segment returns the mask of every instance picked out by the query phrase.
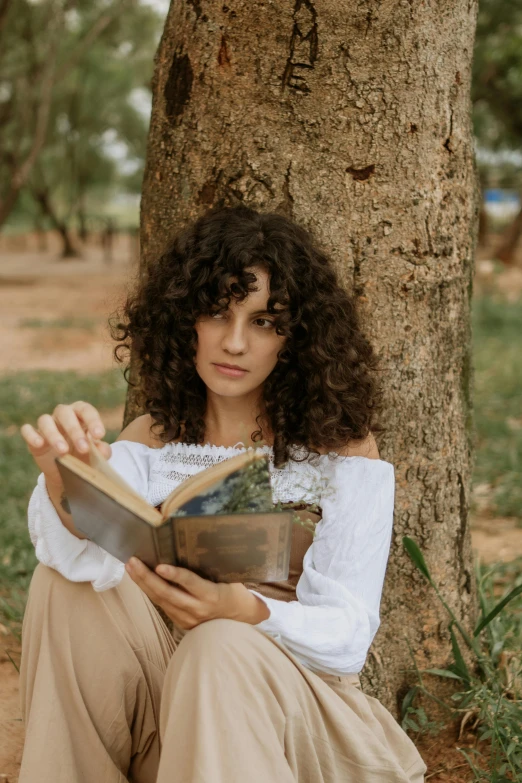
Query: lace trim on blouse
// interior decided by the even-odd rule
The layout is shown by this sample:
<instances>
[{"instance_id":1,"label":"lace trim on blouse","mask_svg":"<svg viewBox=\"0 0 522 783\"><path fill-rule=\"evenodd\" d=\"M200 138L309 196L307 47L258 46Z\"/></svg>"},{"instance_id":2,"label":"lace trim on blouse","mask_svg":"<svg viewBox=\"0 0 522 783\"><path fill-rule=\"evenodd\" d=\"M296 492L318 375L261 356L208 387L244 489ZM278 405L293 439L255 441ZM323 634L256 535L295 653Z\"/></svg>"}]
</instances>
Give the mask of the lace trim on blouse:
<instances>
[{"instance_id":1,"label":"lace trim on blouse","mask_svg":"<svg viewBox=\"0 0 522 783\"><path fill-rule=\"evenodd\" d=\"M156 506L162 502L174 488L183 481L199 472L246 450L253 450L255 448L237 444L231 447L206 444L188 444L179 442L167 444L157 451L157 455L153 456L149 477L149 502ZM325 487L325 481L319 468L305 461L297 463L290 460L281 468L275 468L273 450L270 445L257 448L268 455L270 475L274 502L286 503L290 502L319 503Z\"/></svg>"}]
</instances>

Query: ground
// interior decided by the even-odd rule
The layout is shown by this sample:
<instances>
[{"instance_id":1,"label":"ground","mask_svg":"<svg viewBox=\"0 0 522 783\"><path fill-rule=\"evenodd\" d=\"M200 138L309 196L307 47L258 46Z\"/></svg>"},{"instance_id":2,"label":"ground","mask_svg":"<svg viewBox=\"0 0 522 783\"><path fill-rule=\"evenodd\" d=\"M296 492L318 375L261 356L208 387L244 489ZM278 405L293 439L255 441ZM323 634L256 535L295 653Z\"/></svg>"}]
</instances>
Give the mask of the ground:
<instances>
[{"instance_id":1,"label":"ground","mask_svg":"<svg viewBox=\"0 0 522 783\"><path fill-rule=\"evenodd\" d=\"M121 302L126 288L137 272L131 241L123 238L117 248L115 260L109 265L104 262L99 251L91 250L85 260L57 261L55 250L42 254L31 252L8 252L0 246L0 309L2 316L0 327L0 375L31 369L70 370L93 373L113 367L112 344L106 325L106 316L115 310ZM23 739L23 729L20 716L18 685L18 674L6 651L16 659L20 649L5 627L0 626L0 782L16 783ZM474 550L486 563L512 559L522 553L522 529L510 518L492 520L476 516L472 521L472 537ZM423 741L421 750L429 766L430 781L459 783L470 780L469 770L455 747L457 739L450 728L437 738ZM507 270L500 283L509 298L522 290L522 272L518 269ZM102 411L107 428L116 429L122 424L123 406ZM476 286L486 285L491 271L486 262L481 272L479 263L479 279Z\"/></svg>"},{"instance_id":2,"label":"ground","mask_svg":"<svg viewBox=\"0 0 522 783\"><path fill-rule=\"evenodd\" d=\"M89 373L105 370L113 366L112 343L106 325L106 316L117 308L122 299L125 288L131 281L136 269L128 262L123 249L109 267L96 251L91 251L88 260L56 261L56 254L15 253L8 256L0 255L0 310L2 314L0 325L0 375L31 369L73 370ZM19 648L15 639L9 636L5 627L0 625L0 783L4 783L2 774L6 775L9 783L16 783L23 739L19 705L18 674L8 654L16 661ZM116 429L122 425L123 406L102 412L106 428Z\"/></svg>"}]
</instances>

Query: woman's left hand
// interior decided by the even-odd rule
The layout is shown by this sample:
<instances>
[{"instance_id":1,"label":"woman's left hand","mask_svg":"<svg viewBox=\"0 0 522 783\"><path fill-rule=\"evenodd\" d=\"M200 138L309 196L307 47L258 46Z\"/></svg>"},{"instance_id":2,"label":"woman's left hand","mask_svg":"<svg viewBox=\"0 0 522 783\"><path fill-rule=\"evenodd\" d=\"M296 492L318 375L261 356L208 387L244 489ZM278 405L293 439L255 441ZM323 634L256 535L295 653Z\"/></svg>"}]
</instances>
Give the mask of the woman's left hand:
<instances>
[{"instance_id":1,"label":"woman's left hand","mask_svg":"<svg viewBox=\"0 0 522 783\"><path fill-rule=\"evenodd\" d=\"M241 583L215 583L207 579L202 578L188 569L166 565L158 565L154 572L141 561L133 556L125 566L131 578L145 593L153 603L159 606L178 627L189 630L206 621L219 618L232 619L256 625L269 617L270 612L264 603Z\"/></svg>"}]
</instances>

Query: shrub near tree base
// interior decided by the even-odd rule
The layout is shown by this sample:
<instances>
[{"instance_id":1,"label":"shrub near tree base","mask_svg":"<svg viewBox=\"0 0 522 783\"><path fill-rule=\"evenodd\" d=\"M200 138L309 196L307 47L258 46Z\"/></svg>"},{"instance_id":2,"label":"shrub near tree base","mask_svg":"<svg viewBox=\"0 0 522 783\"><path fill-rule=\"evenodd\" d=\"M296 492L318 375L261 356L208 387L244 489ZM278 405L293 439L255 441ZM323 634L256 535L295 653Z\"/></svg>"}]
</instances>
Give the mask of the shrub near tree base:
<instances>
[{"instance_id":1,"label":"shrub near tree base","mask_svg":"<svg viewBox=\"0 0 522 783\"><path fill-rule=\"evenodd\" d=\"M487 743L482 753L476 748L469 750L459 749L468 762L476 780L494 783L505 783L522 780L522 657L520 653L520 640L522 625L520 611L511 617L503 610L522 594L521 569L517 570L519 584L508 591L494 606L490 606L493 589L492 570L479 577L478 582L481 618L470 637L442 596L432 578L421 551L412 538L404 537L403 544L412 561L434 589L437 597L448 613L452 652L452 660L445 669L417 670L420 682L407 693L402 706L402 727L418 732L434 730L441 726L429 721L423 709L414 705L416 694L422 693L441 704L451 713L452 719L459 718L462 733L467 725L477 731L477 743ZM459 689L451 696L452 704L446 704L432 694L424 684L423 673L454 680ZM472 660L471 666L467 664L461 648L463 642L467 648Z\"/></svg>"}]
</instances>

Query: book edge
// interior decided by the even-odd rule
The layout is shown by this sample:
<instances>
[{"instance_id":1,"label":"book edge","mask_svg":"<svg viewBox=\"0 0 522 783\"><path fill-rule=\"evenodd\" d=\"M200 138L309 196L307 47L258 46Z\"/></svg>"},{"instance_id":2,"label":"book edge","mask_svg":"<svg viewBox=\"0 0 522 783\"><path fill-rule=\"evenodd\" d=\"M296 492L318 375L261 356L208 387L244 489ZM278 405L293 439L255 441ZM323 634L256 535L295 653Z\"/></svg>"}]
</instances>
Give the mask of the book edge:
<instances>
[{"instance_id":1,"label":"book edge","mask_svg":"<svg viewBox=\"0 0 522 783\"><path fill-rule=\"evenodd\" d=\"M159 511L136 493L131 495L110 480L107 476L96 469L84 463L73 455L67 454L62 457L55 458L58 466L70 471L78 477L105 494L126 509L137 515L152 526L157 527L165 521Z\"/></svg>"}]
</instances>

